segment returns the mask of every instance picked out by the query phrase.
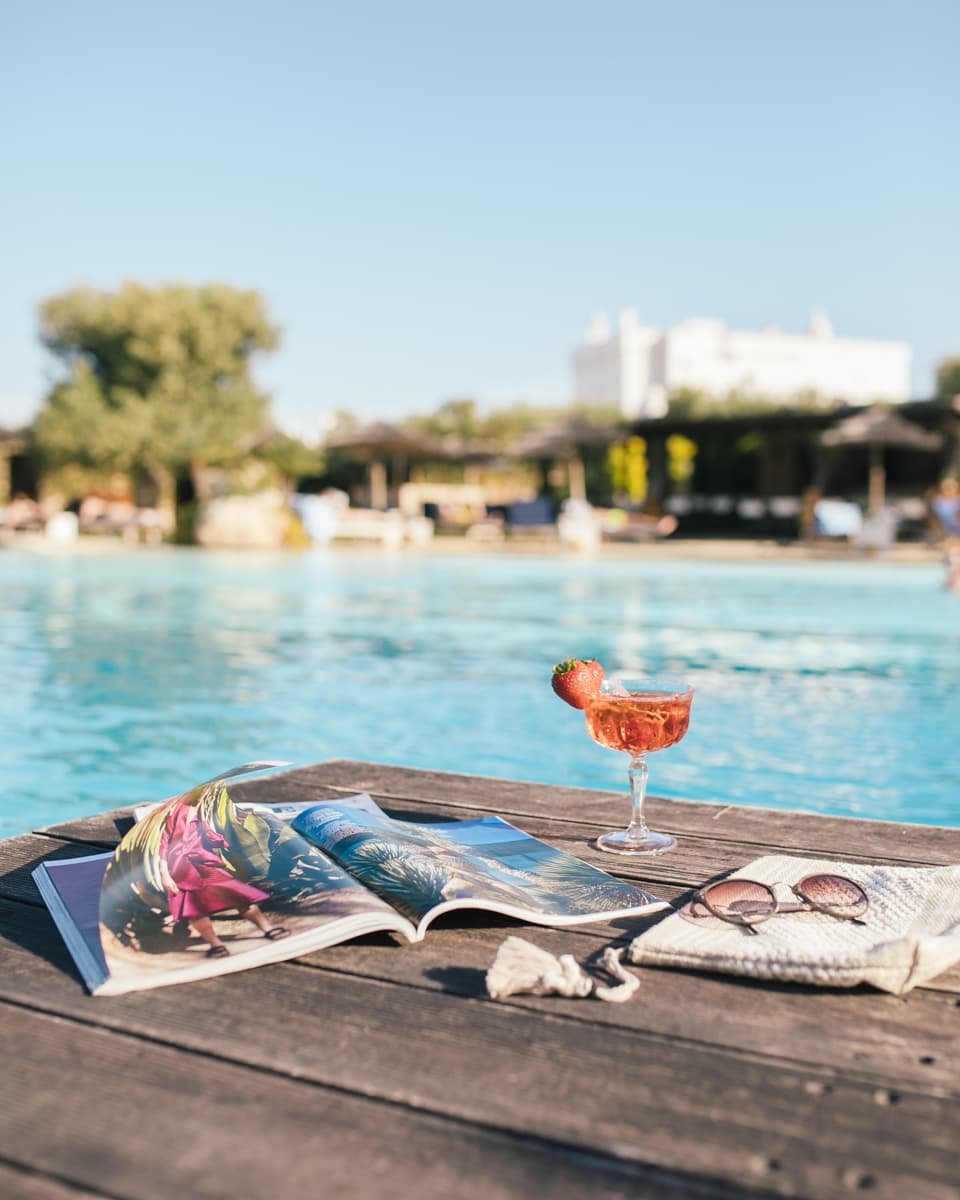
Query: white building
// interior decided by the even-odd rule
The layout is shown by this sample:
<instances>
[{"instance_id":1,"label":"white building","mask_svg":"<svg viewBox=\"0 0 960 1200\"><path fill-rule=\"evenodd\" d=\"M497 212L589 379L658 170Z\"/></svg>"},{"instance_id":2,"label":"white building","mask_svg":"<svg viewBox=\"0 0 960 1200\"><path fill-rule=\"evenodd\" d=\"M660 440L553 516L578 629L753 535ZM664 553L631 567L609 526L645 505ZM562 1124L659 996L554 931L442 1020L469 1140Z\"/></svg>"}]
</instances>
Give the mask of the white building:
<instances>
[{"instance_id":1,"label":"white building","mask_svg":"<svg viewBox=\"0 0 960 1200\"><path fill-rule=\"evenodd\" d=\"M863 405L880 400L902 402L910 396L911 349L905 342L836 337L825 314L813 313L807 333L789 334L772 327L759 332L730 330L720 320L692 319L662 330L641 324L634 309L621 312L616 332L604 316L595 317L587 330L585 343L573 353L575 401L584 404L617 405L628 418L664 416L670 393L685 387L720 397L734 391L788 402L799 394L813 392L829 401Z\"/></svg>"}]
</instances>

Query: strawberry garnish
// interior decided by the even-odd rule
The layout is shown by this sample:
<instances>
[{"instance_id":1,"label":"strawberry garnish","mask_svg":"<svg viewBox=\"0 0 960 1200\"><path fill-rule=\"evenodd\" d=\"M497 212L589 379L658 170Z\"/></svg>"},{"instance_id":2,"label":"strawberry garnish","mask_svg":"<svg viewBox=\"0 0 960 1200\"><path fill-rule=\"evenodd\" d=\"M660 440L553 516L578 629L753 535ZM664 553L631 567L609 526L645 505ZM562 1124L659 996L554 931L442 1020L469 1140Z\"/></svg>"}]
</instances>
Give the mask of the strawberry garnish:
<instances>
[{"instance_id":1,"label":"strawberry garnish","mask_svg":"<svg viewBox=\"0 0 960 1200\"><path fill-rule=\"evenodd\" d=\"M604 669L597 660L570 659L557 664L553 669L552 684L554 692L568 704L579 709L584 709L590 701L598 695L604 678Z\"/></svg>"}]
</instances>

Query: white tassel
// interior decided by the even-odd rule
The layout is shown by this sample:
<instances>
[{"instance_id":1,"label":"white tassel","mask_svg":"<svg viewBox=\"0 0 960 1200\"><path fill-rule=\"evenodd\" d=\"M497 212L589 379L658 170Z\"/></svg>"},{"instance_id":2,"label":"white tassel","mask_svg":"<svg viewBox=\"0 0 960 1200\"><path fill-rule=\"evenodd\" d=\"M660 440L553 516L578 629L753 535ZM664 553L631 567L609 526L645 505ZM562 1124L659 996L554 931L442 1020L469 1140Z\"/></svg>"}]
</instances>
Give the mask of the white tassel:
<instances>
[{"instance_id":1,"label":"white tassel","mask_svg":"<svg viewBox=\"0 0 960 1200\"><path fill-rule=\"evenodd\" d=\"M639 980L624 969L621 962L622 950L608 948L603 955L603 967L621 983L613 988L597 984L569 954L557 957L519 937L510 936L500 945L494 962L485 976L488 995L494 999L503 999L515 994L531 994L541 996L553 994L577 998L594 995L599 999L611 1002L622 1002L628 999L639 986Z\"/></svg>"},{"instance_id":2,"label":"white tassel","mask_svg":"<svg viewBox=\"0 0 960 1200\"><path fill-rule=\"evenodd\" d=\"M615 1003L622 1003L629 999L639 987L639 977L626 970L622 963L623 948L606 947L602 959L602 965L609 974L620 981L618 986L612 987L596 984L595 993L599 999Z\"/></svg>"}]
</instances>

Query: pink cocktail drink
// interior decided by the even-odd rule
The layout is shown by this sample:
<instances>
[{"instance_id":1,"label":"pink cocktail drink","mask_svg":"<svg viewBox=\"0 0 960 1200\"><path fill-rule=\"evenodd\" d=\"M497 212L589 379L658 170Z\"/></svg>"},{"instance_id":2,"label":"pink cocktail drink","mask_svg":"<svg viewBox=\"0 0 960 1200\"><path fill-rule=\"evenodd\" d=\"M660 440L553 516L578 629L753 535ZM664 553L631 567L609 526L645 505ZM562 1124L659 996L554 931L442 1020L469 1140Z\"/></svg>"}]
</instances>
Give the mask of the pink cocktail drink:
<instances>
[{"instance_id":1,"label":"pink cocktail drink","mask_svg":"<svg viewBox=\"0 0 960 1200\"><path fill-rule=\"evenodd\" d=\"M634 756L666 748L679 742L689 729L691 697L664 696L656 693L628 693L623 695L613 694L602 694L589 704L585 711L587 729L592 739L606 748L628 752Z\"/></svg>"},{"instance_id":2,"label":"pink cocktail drink","mask_svg":"<svg viewBox=\"0 0 960 1200\"><path fill-rule=\"evenodd\" d=\"M672 835L650 831L643 815L648 769L645 756L649 753L673 746L685 736L689 726L693 689L686 685L670 685L639 680L624 679L604 684L600 692L586 703L584 709L587 732L599 745L631 755L628 773L631 788L632 816L627 830L604 834L596 840L601 850L624 855L659 855L676 846Z\"/></svg>"}]
</instances>

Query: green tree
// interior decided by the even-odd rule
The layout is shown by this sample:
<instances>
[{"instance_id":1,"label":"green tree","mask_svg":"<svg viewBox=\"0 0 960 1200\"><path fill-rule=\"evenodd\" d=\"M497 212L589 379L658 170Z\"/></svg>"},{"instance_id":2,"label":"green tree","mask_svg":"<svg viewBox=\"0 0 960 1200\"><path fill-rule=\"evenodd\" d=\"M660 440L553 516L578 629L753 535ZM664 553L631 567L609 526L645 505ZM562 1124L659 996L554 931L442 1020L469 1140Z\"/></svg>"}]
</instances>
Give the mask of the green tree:
<instances>
[{"instance_id":1,"label":"green tree","mask_svg":"<svg viewBox=\"0 0 960 1200\"><path fill-rule=\"evenodd\" d=\"M616 424L621 420L619 410L594 406L545 406L519 403L503 407L484 413L479 412L476 401L469 398L453 398L445 401L430 414L414 414L405 421L406 427L436 437L457 436L467 440L478 439L501 449L508 449L521 437L536 430L545 428L578 415L598 424Z\"/></svg>"},{"instance_id":2,"label":"green tree","mask_svg":"<svg viewBox=\"0 0 960 1200\"><path fill-rule=\"evenodd\" d=\"M738 416L749 416L766 413L776 409L796 411L820 411L830 407L830 401L811 389L798 391L788 398L776 397L732 390L722 395L716 395L688 387L681 387L670 393L668 404L669 417L684 419L697 419L705 417Z\"/></svg>"},{"instance_id":3,"label":"green tree","mask_svg":"<svg viewBox=\"0 0 960 1200\"><path fill-rule=\"evenodd\" d=\"M450 398L442 403L432 414L411 417L407 423L410 428L429 435L438 437L456 436L468 439L477 437L480 427L475 400L468 398Z\"/></svg>"},{"instance_id":4,"label":"green tree","mask_svg":"<svg viewBox=\"0 0 960 1200\"><path fill-rule=\"evenodd\" d=\"M250 373L251 357L278 346L279 332L268 320L259 294L223 286L167 286L152 288L129 282L114 293L78 288L50 298L40 307L41 340L62 362L67 372L50 392L34 427L37 445L44 462L53 465L72 464L119 471L143 470L151 476L163 496L181 494L195 467L227 464L241 457L267 423L268 398L254 386Z\"/></svg>"},{"instance_id":5,"label":"green tree","mask_svg":"<svg viewBox=\"0 0 960 1200\"><path fill-rule=\"evenodd\" d=\"M951 398L960 395L960 356L953 356L942 359L938 365L936 373L936 388L938 397Z\"/></svg>"},{"instance_id":6,"label":"green tree","mask_svg":"<svg viewBox=\"0 0 960 1200\"><path fill-rule=\"evenodd\" d=\"M275 431L256 450L257 457L270 464L292 484L303 478L317 476L322 472L325 463L324 456L320 450L308 445L300 439Z\"/></svg>"}]
</instances>

